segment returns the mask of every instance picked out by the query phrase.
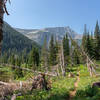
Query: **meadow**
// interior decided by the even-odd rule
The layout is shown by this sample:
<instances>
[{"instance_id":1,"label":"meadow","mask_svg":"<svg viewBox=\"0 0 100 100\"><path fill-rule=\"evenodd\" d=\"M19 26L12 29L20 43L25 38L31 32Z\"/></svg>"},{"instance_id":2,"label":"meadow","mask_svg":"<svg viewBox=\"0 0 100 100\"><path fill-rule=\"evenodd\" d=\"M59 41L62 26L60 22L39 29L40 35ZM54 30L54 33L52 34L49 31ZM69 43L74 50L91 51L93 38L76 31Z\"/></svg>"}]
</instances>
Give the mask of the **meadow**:
<instances>
[{"instance_id":1,"label":"meadow","mask_svg":"<svg viewBox=\"0 0 100 100\"><path fill-rule=\"evenodd\" d=\"M70 92L75 90L75 88L76 88L76 93L75 94L71 99L72 100L99 100L100 98L100 88L92 88L92 84L95 82L96 82L100 81L100 78L95 76L91 77L90 77L87 67L83 65L79 65L74 67L69 67L68 70L71 70L66 72L66 76L65 77L59 76L61 77L51 77L48 79L51 83L51 89L49 91L43 90L33 90L31 94L30 91L25 92L20 90L21 91L15 91L15 93L21 92L22 94L22 96L18 96L16 100L70 100L70 96ZM1 70L2 76L0 78L3 78L1 79L7 81L9 78L14 79L13 73L9 67L5 68L6 67L0 67L0 72ZM24 73L25 76L22 78L17 79L13 80L14 82L25 81L31 77L32 77L33 73L25 72ZM75 86L74 84L77 80L77 77L79 77L79 80L77 84L78 84L77 88ZM70 72L75 76L73 77L68 77L68 76ZM8 100L10 100L10 98L12 97L8 96ZM79 76L78 74L79 72Z\"/></svg>"}]
</instances>

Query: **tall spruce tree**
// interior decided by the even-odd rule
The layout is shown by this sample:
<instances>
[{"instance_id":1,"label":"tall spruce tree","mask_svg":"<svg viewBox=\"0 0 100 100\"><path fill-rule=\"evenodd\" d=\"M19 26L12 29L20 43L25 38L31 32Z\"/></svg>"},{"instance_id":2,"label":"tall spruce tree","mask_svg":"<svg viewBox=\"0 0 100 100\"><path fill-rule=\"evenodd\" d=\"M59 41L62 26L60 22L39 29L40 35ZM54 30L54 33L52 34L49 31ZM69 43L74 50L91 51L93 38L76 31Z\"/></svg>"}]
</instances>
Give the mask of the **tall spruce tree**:
<instances>
[{"instance_id":1,"label":"tall spruce tree","mask_svg":"<svg viewBox=\"0 0 100 100\"><path fill-rule=\"evenodd\" d=\"M90 34L89 35L89 31L86 37L86 46L85 50L88 55L88 56L92 58L93 56L93 46Z\"/></svg>"},{"instance_id":2,"label":"tall spruce tree","mask_svg":"<svg viewBox=\"0 0 100 100\"><path fill-rule=\"evenodd\" d=\"M86 52L86 48L88 47L86 47L87 41L87 34L88 36L87 27L85 23L84 28L84 30L82 40L82 47L85 52Z\"/></svg>"},{"instance_id":3,"label":"tall spruce tree","mask_svg":"<svg viewBox=\"0 0 100 100\"><path fill-rule=\"evenodd\" d=\"M67 33L66 34L63 39L63 46L64 58L65 65L68 64L69 64L70 56L70 50L69 41Z\"/></svg>"},{"instance_id":4,"label":"tall spruce tree","mask_svg":"<svg viewBox=\"0 0 100 100\"><path fill-rule=\"evenodd\" d=\"M94 43L93 34L89 35L91 34L87 31L86 23L84 26L84 31L82 41L82 46L83 50L87 53L89 57L94 58Z\"/></svg>"},{"instance_id":5,"label":"tall spruce tree","mask_svg":"<svg viewBox=\"0 0 100 100\"><path fill-rule=\"evenodd\" d=\"M47 40L47 36L45 36L44 41L41 52L41 70L43 70L47 71L49 67L49 59L48 55L49 57L48 52Z\"/></svg>"},{"instance_id":6,"label":"tall spruce tree","mask_svg":"<svg viewBox=\"0 0 100 100\"><path fill-rule=\"evenodd\" d=\"M32 66L34 70L38 68L35 67L39 66L39 60L40 62L39 56L39 52L37 48L33 47L31 51L30 50L29 59L29 63L31 66L31 68Z\"/></svg>"},{"instance_id":7,"label":"tall spruce tree","mask_svg":"<svg viewBox=\"0 0 100 100\"><path fill-rule=\"evenodd\" d=\"M80 64L80 58L78 50L75 48L74 49L72 54L73 60L73 64L75 65Z\"/></svg>"},{"instance_id":8,"label":"tall spruce tree","mask_svg":"<svg viewBox=\"0 0 100 100\"><path fill-rule=\"evenodd\" d=\"M95 38L95 56L96 60L100 60L100 31L98 23L98 21L97 21L94 34Z\"/></svg>"},{"instance_id":9,"label":"tall spruce tree","mask_svg":"<svg viewBox=\"0 0 100 100\"><path fill-rule=\"evenodd\" d=\"M10 58L10 63L13 65L15 65L15 57L13 53Z\"/></svg>"},{"instance_id":10,"label":"tall spruce tree","mask_svg":"<svg viewBox=\"0 0 100 100\"><path fill-rule=\"evenodd\" d=\"M54 37L52 34L51 39L49 45L49 61L51 66L52 64L52 66L56 64L56 57L57 59L56 51L56 47Z\"/></svg>"},{"instance_id":11,"label":"tall spruce tree","mask_svg":"<svg viewBox=\"0 0 100 100\"><path fill-rule=\"evenodd\" d=\"M23 72L21 68L21 60L19 56L16 56L16 66L20 67L19 68L15 68L14 71L14 77L15 79L23 77Z\"/></svg>"}]
</instances>

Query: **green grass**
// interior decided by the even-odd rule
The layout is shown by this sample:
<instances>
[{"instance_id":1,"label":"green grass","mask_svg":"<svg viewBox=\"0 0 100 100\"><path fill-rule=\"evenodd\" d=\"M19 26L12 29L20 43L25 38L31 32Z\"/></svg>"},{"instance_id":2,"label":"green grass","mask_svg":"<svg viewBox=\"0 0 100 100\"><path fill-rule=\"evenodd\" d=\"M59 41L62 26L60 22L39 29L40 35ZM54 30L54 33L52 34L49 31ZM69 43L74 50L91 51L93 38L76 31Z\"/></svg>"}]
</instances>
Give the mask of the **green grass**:
<instances>
[{"instance_id":1,"label":"green grass","mask_svg":"<svg viewBox=\"0 0 100 100\"><path fill-rule=\"evenodd\" d=\"M74 90L74 84L76 80L76 76L78 71L80 72L79 78L80 76L80 81L79 81L77 90L76 95L73 99L74 100L100 100L100 88L93 88L91 87L94 82L100 81L100 78L98 77L90 77L87 67L83 65L79 65L79 66L72 67L68 67L68 72L66 74L68 75L65 77L55 77L51 78L52 83L52 87L51 90L48 91L44 90L34 90L31 95L29 90L28 92L27 90L27 93L22 92L23 95L16 98L18 99L15 100L67 100L69 97L69 92ZM30 78L31 77L33 77L33 73L25 72L23 72L24 75L25 76L14 81L18 81L22 80L24 81ZM8 68L2 67L4 68L0 68L0 71L6 72L10 75L12 75L13 74L10 68L6 67ZM75 78L69 78L67 77L70 72L74 74L75 76ZM98 72L100 72L99 69Z\"/></svg>"},{"instance_id":2,"label":"green grass","mask_svg":"<svg viewBox=\"0 0 100 100\"><path fill-rule=\"evenodd\" d=\"M44 91L46 90L42 91L44 90L40 91L42 90L38 91L40 90L36 91L36 90L32 92L34 93L31 94L27 94L26 96L26 94L23 96L18 97L17 100L29 100L27 99L32 100L65 100L69 98L69 91L74 89L74 83L76 79L74 78L68 79L70 78L64 77L66 78L61 77L59 78L53 79L52 82L53 82L52 87L50 91Z\"/></svg>"},{"instance_id":3,"label":"green grass","mask_svg":"<svg viewBox=\"0 0 100 100\"><path fill-rule=\"evenodd\" d=\"M4 67L0 66L0 80L3 81L7 82L11 79L13 79L13 74L11 70L12 69L8 67Z\"/></svg>"}]
</instances>

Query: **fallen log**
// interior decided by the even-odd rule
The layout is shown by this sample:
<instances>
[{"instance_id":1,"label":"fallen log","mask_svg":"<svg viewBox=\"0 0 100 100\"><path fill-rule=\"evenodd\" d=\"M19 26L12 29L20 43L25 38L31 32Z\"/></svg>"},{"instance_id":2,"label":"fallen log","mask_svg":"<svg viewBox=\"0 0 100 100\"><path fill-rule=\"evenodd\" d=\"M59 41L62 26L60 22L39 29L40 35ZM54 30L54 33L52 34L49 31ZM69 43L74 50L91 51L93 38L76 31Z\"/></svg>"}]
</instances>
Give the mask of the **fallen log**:
<instances>
[{"instance_id":1,"label":"fallen log","mask_svg":"<svg viewBox=\"0 0 100 100\"><path fill-rule=\"evenodd\" d=\"M8 85L10 84L0 81L0 85Z\"/></svg>"},{"instance_id":2,"label":"fallen log","mask_svg":"<svg viewBox=\"0 0 100 100\"><path fill-rule=\"evenodd\" d=\"M21 69L27 71L39 74L44 74L48 76L55 77L58 75L51 72L44 72L36 71L31 69L25 68L19 67L21 66L16 66L8 64L4 64L0 63L0 65L4 66L8 66L6 67L10 66L9 67Z\"/></svg>"}]
</instances>

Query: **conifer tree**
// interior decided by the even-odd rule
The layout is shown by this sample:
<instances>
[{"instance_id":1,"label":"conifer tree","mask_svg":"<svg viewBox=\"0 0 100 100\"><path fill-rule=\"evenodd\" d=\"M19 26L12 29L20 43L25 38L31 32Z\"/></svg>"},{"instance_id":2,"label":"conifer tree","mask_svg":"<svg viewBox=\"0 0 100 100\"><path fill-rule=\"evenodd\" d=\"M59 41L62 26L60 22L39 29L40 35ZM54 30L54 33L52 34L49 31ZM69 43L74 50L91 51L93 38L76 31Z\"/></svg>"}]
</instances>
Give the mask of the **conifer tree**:
<instances>
[{"instance_id":1,"label":"conifer tree","mask_svg":"<svg viewBox=\"0 0 100 100\"><path fill-rule=\"evenodd\" d=\"M84 30L82 40L82 47L85 52L86 50L87 37L88 32L87 31L87 27L85 23L84 28Z\"/></svg>"},{"instance_id":2,"label":"conifer tree","mask_svg":"<svg viewBox=\"0 0 100 100\"><path fill-rule=\"evenodd\" d=\"M15 65L15 57L13 53L10 58L10 61L12 65Z\"/></svg>"},{"instance_id":3,"label":"conifer tree","mask_svg":"<svg viewBox=\"0 0 100 100\"><path fill-rule=\"evenodd\" d=\"M63 39L63 46L64 58L65 65L68 64L69 64L70 56L70 50L69 41L67 33L66 34Z\"/></svg>"},{"instance_id":4,"label":"conifer tree","mask_svg":"<svg viewBox=\"0 0 100 100\"><path fill-rule=\"evenodd\" d=\"M93 46L89 32L88 33L86 39L86 46L85 50L88 55L88 56L92 58L93 56Z\"/></svg>"},{"instance_id":5,"label":"conifer tree","mask_svg":"<svg viewBox=\"0 0 100 100\"><path fill-rule=\"evenodd\" d=\"M44 70L47 71L49 67L49 60L48 55L49 57L48 52L47 40L47 36L45 36L44 41L41 52L41 67L42 69L40 70Z\"/></svg>"},{"instance_id":6,"label":"conifer tree","mask_svg":"<svg viewBox=\"0 0 100 100\"><path fill-rule=\"evenodd\" d=\"M23 64L26 63L27 63L27 56L26 58L27 54L26 49L24 49L21 56L21 60Z\"/></svg>"},{"instance_id":7,"label":"conifer tree","mask_svg":"<svg viewBox=\"0 0 100 100\"><path fill-rule=\"evenodd\" d=\"M96 60L100 60L100 31L98 23L98 21L97 21L94 34L95 38L95 56Z\"/></svg>"},{"instance_id":8,"label":"conifer tree","mask_svg":"<svg viewBox=\"0 0 100 100\"><path fill-rule=\"evenodd\" d=\"M31 66L32 67L34 68L32 69L36 69L37 66L39 66L39 53L38 49L33 47L29 55L29 63Z\"/></svg>"},{"instance_id":9,"label":"conifer tree","mask_svg":"<svg viewBox=\"0 0 100 100\"><path fill-rule=\"evenodd\" d=\"M19 68L16 67L14 70L14 78L17 79L15 78L19 78L23 77L23 73L21 67L21 60L19 56L17 56L16 59L16 66L18 66Z\"/></svg>"},{"instance_id":10,"label":"conifer tree","mask_svg":"<svg viewBox=\"0 0 100 100\"><path fill-rule=\"evenodd\" d=\"M5 52L2 57L2 61L3 63L7 63L8 61L8 56L6 52Z\"/></svg>"},{"instance_id":11,"label":"conifer tree","mask_svg":"<svg viewBox=\"0 0 100 100\"><path fill-rule=\"evenodd\" d=\"M56 51L56 47L54 39L54 36L52 34L51 39L49 45L49 61L51 66L52 64L52 66L56 64L56 57L57 59Z\"/></svg>"},{"instance_id":12,"label":"conifer tree","mask_svg":"<svg viewBox=\"0 0 100 100\"><path fill-rule=\"evenodd\" d=\"M77 49L75 47L72 54L73 58L73 62L75 65L80 64L80 57Z\"/></svg>"},{"instance_id":13,"label":"conifer tree","mask_svg":"<svg viewBox=\"0 0 100 100\"><path fill-rule=\"evenodd\" d=\"M94 43L93 34L90 35L90 34L87 30L86 24L85 23L84 30L82 41L82 46L83 50L87 53L90 58L94 58Z\"/></svg>"},{"instance_id":14,"label":"conifer tree","mask_svg":"<svg viewBox=\"0 0 100 100\"><path fill-rule=\"evenodd\" d=\"M95 45L94 36L93 32L91 32L90 41L91 39L91 44L92 50L91 48L92 52L91 58L94 59L95 59Z\"/></svg>"}]
</instances>

